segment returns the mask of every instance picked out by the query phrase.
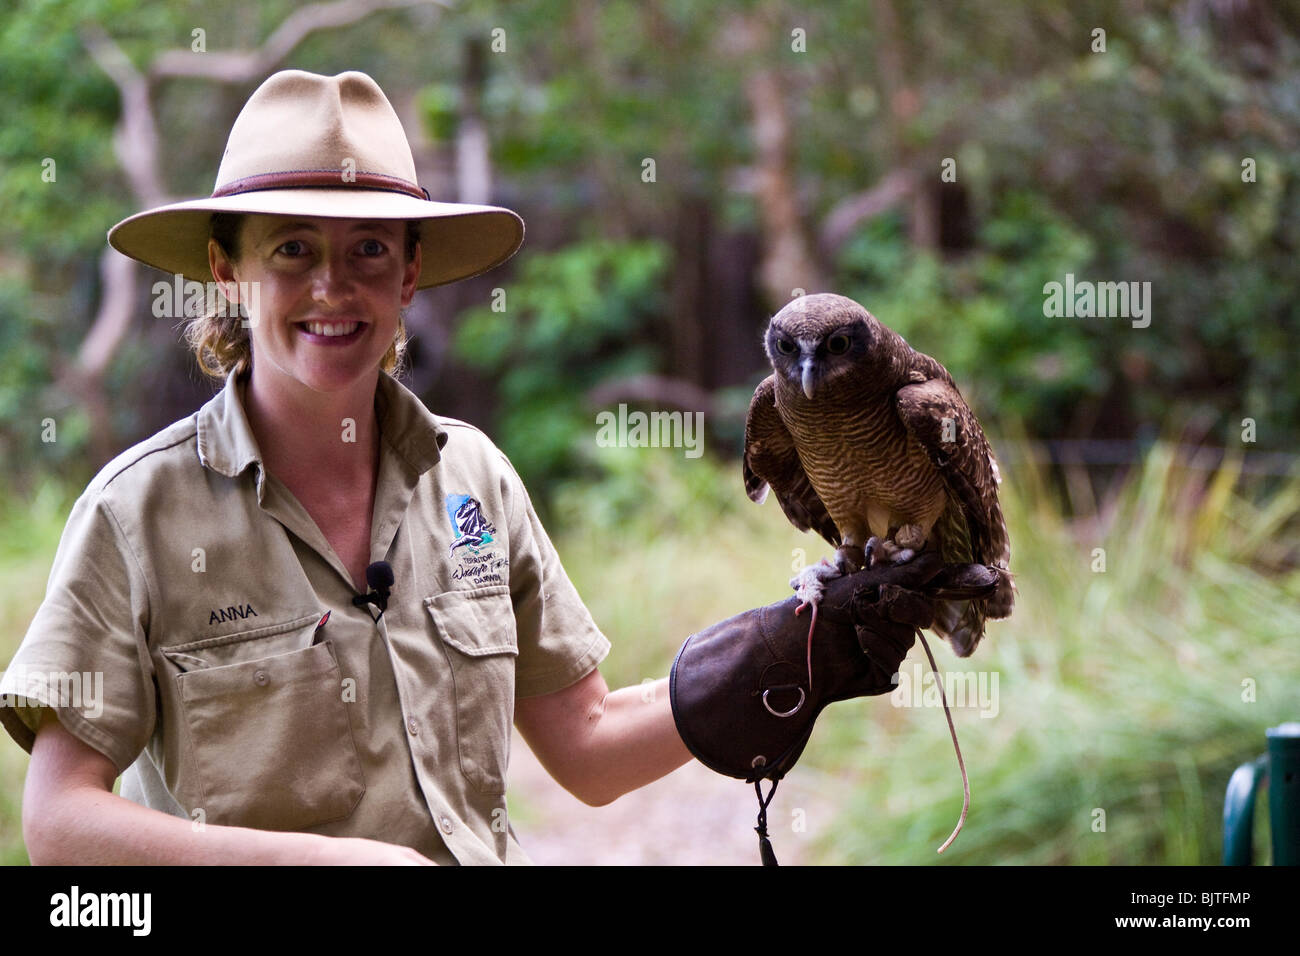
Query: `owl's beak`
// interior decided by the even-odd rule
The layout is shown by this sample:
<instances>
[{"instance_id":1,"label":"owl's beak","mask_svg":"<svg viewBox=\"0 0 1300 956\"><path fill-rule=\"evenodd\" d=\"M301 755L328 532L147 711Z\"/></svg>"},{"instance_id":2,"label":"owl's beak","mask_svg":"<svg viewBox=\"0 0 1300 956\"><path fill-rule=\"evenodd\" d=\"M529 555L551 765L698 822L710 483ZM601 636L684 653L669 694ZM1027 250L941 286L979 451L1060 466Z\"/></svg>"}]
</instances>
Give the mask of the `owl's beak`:
<instances>
[{"instance_id":1,"label":"owl's beak","mask_svg":"<svg viewBox=\"0 0 1300 956\"><path fill-rule=\"evenodd\" d=\"M802 381L802 388L806 396L810 400L814 398L815 359L811 356L806 355L801 359Z\"/></svg>"}]
</instances>

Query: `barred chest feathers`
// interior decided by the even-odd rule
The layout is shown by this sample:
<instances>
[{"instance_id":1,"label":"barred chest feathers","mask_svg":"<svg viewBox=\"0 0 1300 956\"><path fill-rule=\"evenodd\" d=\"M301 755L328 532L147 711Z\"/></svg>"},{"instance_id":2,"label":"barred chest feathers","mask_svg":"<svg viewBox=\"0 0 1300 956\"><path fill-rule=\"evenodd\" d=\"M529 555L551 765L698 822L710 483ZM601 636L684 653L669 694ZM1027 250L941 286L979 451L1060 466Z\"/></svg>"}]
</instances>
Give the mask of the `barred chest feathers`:
<instances>
[{"instance_id":1,"label":"barred chest feathers","mask_svg":"<svg viewBox=\"0 0 1300 956\"><path fill-rule=\"evenodd\" d=\"M833 520L841 530L867 516L873 534L883 537L903 523L915 523L928 531L945 509L948 499L943 480L923 449L908 435L890 401L854 401L854 397L837 395L831 388L809 401L798 388L780 381L776 398L777 409L791 432L802 464Z\"/></svg>"}]
</instances>

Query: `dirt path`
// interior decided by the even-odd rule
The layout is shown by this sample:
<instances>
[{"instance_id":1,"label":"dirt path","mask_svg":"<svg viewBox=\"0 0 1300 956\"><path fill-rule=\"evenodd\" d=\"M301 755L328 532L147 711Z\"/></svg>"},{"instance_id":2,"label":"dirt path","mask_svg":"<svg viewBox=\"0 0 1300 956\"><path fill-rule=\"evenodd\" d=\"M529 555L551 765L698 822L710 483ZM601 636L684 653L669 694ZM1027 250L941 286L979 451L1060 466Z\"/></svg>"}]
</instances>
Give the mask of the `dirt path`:
<instances>
[{"instance_id":1,"label":"dirt path","mask_svg":"<svg viewBox=\"0 0 1300 956\"><path fill-rule=\"evenodd\" d=\"M512 823L521 845L536 863L548 865L758 865L756 826L757 801L751 785L716 774L694 761L659 781L601 808L588 807L562 789L545 771L523 741L516 734L511 753L509 800ZM794 777L782 782L770 810L769 829L779 861L786 866L810 861L812 843L831 818L829 802L810 791L796 769Z\"/></svg>"}]
</instances>

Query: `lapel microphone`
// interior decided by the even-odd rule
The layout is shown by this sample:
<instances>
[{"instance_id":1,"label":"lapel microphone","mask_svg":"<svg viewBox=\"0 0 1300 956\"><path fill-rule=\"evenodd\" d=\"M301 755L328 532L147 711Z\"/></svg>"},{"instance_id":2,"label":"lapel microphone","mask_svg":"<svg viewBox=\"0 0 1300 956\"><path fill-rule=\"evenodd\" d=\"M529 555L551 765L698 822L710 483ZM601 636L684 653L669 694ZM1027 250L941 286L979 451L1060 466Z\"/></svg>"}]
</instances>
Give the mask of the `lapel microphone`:
<instances>
[{"instance_id":1,"label":"lapel microphone","mask_svg":"<svg viewBox=\"0 0 1300 956\"><path fill-rule=\"evenodd\" d=\"M373 604L379 608L379 616L373 616L376 624L385 611L395 578L390 563L383 561L378 561L369 565L366 570L366 581L370 591L364 595L356 595L352 600L353 606L364 607Z\"/></svg>"}]
</instances>

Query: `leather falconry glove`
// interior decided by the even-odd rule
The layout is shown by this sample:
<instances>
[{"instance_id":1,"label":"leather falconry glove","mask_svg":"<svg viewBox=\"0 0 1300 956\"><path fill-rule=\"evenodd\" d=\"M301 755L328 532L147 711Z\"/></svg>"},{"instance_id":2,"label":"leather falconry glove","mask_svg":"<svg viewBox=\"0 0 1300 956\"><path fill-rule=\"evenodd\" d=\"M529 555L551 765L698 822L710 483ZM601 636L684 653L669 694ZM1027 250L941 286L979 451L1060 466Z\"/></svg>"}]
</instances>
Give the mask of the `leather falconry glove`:
<instances>
[{"instance_id":1,"label":"leather falconry glove","mask_svg":"<svg viewBox=\"0 0 1300 956\"><path fill-rule=\"evenodd\" d=\"M870 568L826 582L808 661L809 616L796 614L797 597L745 612L688 637L675 659L670 676L670 699L677 730L692 755L714 771L754 783L759 802L758 829L763 863L776 863L766 833L766 810L779 780L793 767L806 746L817 717L828 704L855 697L887 694L897 686L895 677L919 630L932 625L934 601L978 598L993 593L999 576L984 565L945 565L935 552L923 552L907 563ZM760 786L763 778L773 782L765 799Z\"/></svg>"}]
</instances>

